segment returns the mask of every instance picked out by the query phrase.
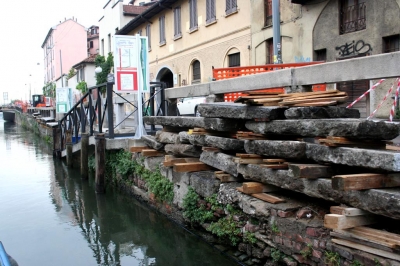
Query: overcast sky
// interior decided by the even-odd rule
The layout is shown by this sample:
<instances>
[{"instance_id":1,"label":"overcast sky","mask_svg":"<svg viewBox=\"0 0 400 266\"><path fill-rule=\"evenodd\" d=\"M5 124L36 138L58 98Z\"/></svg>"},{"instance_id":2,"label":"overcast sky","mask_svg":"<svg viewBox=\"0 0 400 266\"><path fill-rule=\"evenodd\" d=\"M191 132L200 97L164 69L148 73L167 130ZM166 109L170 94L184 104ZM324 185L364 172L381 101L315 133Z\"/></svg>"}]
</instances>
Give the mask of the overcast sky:
<instances>
[{"instance_id":1,"label":"overcast sky","mask_svg":"<svg viewBox=\"0 0 400 266\"><path fill-rule=\"evenodd\" d=\"M77 18L77 22L87 28L93 25L99 25L99 20L103 15L103 7L109 0L49 0L27 1L2 1L2 6L0 9L0 21L1 51L0 76L1 80L0 91L0 103L3 104L3 92L8 92L8 99L24 99L29 96L29 83L33 92L42 94L43 78L43 51L41 46L50 28L58 24L66 18Z\"/></svg>"}]
</instances>

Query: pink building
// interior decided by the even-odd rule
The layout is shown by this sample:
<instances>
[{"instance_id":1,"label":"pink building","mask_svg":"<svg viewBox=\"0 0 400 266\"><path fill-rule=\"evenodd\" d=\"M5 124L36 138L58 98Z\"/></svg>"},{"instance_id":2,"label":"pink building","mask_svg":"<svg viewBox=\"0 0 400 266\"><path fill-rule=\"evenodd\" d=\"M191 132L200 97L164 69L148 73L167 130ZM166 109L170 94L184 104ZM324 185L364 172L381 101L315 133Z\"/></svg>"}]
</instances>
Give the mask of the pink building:
<instances>
[{"instance_id":1,"label":"pink building","mask_svg":"<svg viewBox=\"0 0 400 266\"><path fill-rule=\"evenodd\" d=\"M89 57L92 55L97 55L99 52L99 27L94 25L90 27L89 27L87 31L87 46L88 52L87 56Z\"/></svg>"},{"instance_id":2,"label":"pink building","mask_svg":"<svg viewBox=\"0 0 400 266\"><path fill-rule=\"evenodd\" d=\"M63 74L68 73L72 66L88 57L88 34L86 28L73 19L68 19L51 28L50 29L41 47L43 48L44 54L44 83L53 82L60 78Z\"/></svg>"}]
</instances>

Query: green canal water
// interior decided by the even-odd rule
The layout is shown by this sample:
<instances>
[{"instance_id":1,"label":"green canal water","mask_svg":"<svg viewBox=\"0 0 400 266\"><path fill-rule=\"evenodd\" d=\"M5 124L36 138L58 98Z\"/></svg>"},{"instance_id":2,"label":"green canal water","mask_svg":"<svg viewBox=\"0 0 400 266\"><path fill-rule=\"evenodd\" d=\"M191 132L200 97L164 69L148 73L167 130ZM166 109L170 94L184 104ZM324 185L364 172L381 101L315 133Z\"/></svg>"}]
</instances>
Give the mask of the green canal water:
<instances>
[{"instance_id":1,"label":"green canal water","mask_svg":"<svg viewBox=\"0 0 400 266\"><path fill-rule=\"evenodd\" d=\"M78 170L67 169L64 162L53 158L51 148L44 141L14 124L3 121L0 113L0 238L7 252L17 261L20 266L70 265L186 265L239 265L235 261L221 253L200 239L136 200L109 190L103 195L96 195L93 180L82 181Z\"/></svg>"}]
</instances>

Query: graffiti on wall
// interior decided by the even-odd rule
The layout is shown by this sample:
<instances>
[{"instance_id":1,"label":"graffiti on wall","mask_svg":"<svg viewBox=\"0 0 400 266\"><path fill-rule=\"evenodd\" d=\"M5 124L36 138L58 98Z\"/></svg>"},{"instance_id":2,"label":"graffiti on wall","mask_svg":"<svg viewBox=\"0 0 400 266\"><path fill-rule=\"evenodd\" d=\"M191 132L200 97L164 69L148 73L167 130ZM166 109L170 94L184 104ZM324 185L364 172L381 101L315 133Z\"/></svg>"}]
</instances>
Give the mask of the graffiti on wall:
<instances>
[{"instance_id":1,"label":"graffiti on wall","mask_svg":"<svg viewBox=\"0 0 400 266\"><path fill-rule=\"evenodd\" d=\"M362 40L360 40L356 42L353 40L353 41L349 43L345 43L344 45L338 46L336 48L337 51L339 51L339 55L343 57L349 56L364 55L372 51L372 48L370 44L366 43Z\"/></svg>"},{"instance_id":2,"label":"graffiti on wall","mask_svg":"<svg viewBox=\"0 0 400 266\"><path fill-rule=\"evenodd\" d=\"M296 63L305 62L311 62L311 58L310 57L298 56L294 56L294 59Z\"/></svg>"}]
</instances>

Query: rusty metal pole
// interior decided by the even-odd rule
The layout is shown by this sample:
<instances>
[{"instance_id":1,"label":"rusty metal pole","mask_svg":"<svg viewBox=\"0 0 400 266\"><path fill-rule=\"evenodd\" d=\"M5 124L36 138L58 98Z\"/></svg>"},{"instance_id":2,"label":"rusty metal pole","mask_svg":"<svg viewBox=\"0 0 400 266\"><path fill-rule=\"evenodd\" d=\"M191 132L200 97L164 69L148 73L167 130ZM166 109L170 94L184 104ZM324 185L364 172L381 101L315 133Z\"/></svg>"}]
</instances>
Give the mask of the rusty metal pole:
<instances>
[{"instance_id":1,"label":"rusty metal pole","mask_svg":"<svg viewBox=\"0 0 400 266\"><path fill-rule=\"evenodd\" d=\"M89 141L89 137L88 133L81 133L81 175L82 179L88 179L88 175L89 171L88 166L88 157Z\"/></svg>"},{"instance_id":2,"label":"rusty metal pole","mask_svg":"<svg viewBox=\"0 0 400 266\"><path fill-rule=\"evenodd\" d=\"M105 173L106 167L105 162L105 158L106 140L104 136L104 133L99 133L95 138L95 154L96 166L95 187L96 193L105 193Z\"/></svg>"},{"instance_id":3,"label":"rusty metal pole","mask_svg":"<svg viewBox=\"0 0 400 266\"><path fill-rule=\"evenodd\" d=\"M69 129L66 133L66 154L67 166L68 168L72 168L73 166L73 150L72 137L72 133Z\"/></svg>"}]
</instances>

